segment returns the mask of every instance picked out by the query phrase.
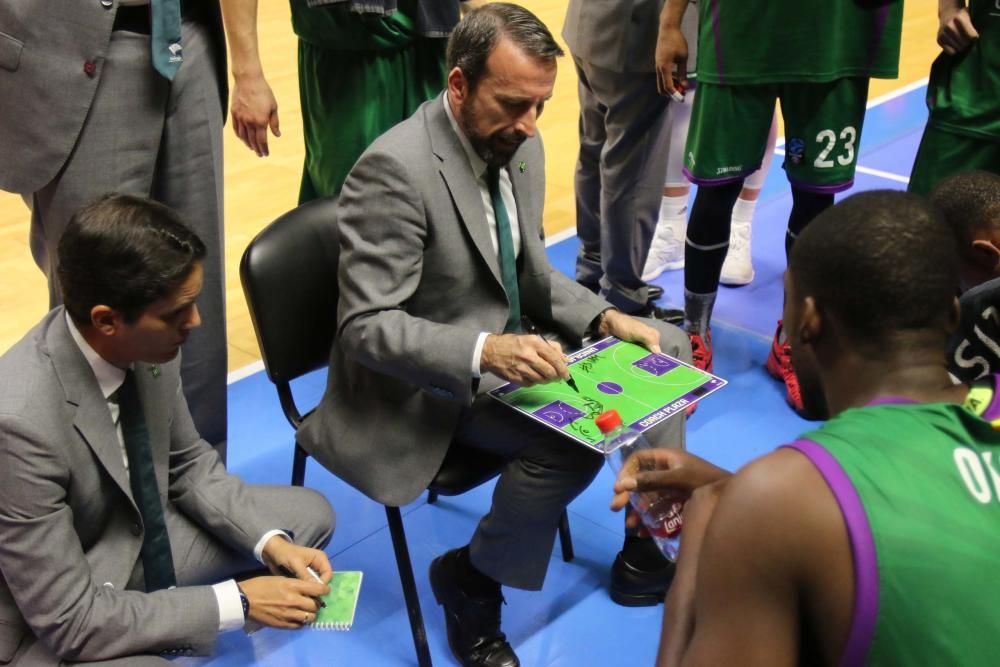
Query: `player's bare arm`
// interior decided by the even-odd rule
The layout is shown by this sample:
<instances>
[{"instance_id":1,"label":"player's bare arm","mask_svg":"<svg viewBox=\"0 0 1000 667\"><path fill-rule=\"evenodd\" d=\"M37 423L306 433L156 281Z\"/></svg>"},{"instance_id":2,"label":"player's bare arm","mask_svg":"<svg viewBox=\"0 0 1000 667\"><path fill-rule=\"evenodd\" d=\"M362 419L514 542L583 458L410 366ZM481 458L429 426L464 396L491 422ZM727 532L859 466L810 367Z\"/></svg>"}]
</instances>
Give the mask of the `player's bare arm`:
<instances>
[{"instance_id":1,"label":"player's bare arm","mask_svg":"<svg viewBox=\"0 0 1000 667\"><path fill-rule=\"evenodd\" d=\"M673 95L676 90L674 78L683 86L687 86L687 73L688 47L686 39L681 31L681 23L689 0L668 0L661 12L659 30L655 54L658 91L664 95Z\"/></svg>"},{"instance_id":2,"label":"player's bare arm","mask_svg":"<svg viewBox=\"0 0 1000 667\"><path fill-rule=\"evenodd\" d=\"M622 340L639 344L643 346L653 353L660 353L659 334L657 330L638 319L623 313L615 309L610 309L603 312L598 327L598 334L603 337L614 336Z\"/></svg>"},{"instance_id":3,"label":"player's bare arm","mask_svg":"<svg viewBox=\"0 0 1000 667\"><path fill-rule=\"evenodd\" d=\"M280 137L277 101L264 76L258 50L257 23L257 0L223 0L221 4L231 57L231 68L235 83L231 96L231 116L233 129L240 140L260 157L268 156L269 152L267 131L269 127L275 137Z\"/></svg>"},{"instance_id":4,"label":"player's bare arm","mask_svg":"<svg viewBox=\"0 0 1000 667\"><path fill-rule=\"evenodd\" d=\"M482 350L480 364L482 370L493 373L501 378L525 386L529 386L569 378L565 357L559 344L554 341L549 341L537 335L493 334L486 338Z\"/></svg>"},{"instance_id":5,"label":"player's bare arm","mask_svg":"<svg viewBox=\"0 0 1000 667\"><path fill-rule=\"evenodd\" d=\"M973 25L968 10L966 0L939 0L939 29L937 37L937 42L947 54L952 55L964 51L975 40L979 38L979 34Z\"/></svg>"},{"instance_id":6,"label":"player's bare arm","mask_svg":"<svg viewBox=\"0 0 1000 667\"><path fill-rule=\"evenodd\" d=\"M727 664L781 666L804 664L834 665L838 662L847 638L853 603L853 573L849 542L838 506L821 475L804 456L792 450L779 450L747 466L728 481L708 524L696 572L693 634L683 646L672 646L668 642L685 641L684 635L663 637L669 644L661 648L661 655L676 656L676 661L664 664L691 666ZM802 636L815 638L812 645L802 645Z\"/></svg>"},{"instance_id":7,"label":"player's bare arm","mask_svg":"<svg viewBox=\"0 0 1000 667\"><path fill-rule=\"evenodd\" d=\"M693 492L689 501L685 505L683 515L684 525L682 546L677 562L676 571L664 604L661 637L670 638L669 642L661 641L656 662L658 667L679 664L684 650L691 641L695 625L695 600L698 565L706 532L712 516L731 475L727 475L716 481L699 487Z\"/></svg>"}]
</instances>

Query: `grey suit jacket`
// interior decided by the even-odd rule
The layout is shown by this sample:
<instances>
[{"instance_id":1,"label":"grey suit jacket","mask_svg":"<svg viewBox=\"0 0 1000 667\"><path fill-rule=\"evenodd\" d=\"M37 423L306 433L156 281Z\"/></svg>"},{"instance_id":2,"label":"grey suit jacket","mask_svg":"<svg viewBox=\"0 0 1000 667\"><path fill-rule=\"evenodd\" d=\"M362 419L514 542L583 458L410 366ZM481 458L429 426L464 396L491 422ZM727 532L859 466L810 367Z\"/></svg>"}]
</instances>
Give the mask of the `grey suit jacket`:
<instances>
[{"instance_id":1,"label":"grey suit jacket","mask_svg":"<svg viewBox=\"0 0 1000 667\"><path fill-rule=\"evenodd\" d=\"M341 249L339 283L338 337L331 354L328 387L321 402L297 433L300 442L318 461L368 496L388 505L404 505L421 493L439 469L461 413L479 393L500 383L498 378L486 375L481 383L472 382L471 361L479 332L502 332L509 309L477 184L467 157L445 114L443 95L422 105L413 116L385 133L365 151L347 179L339 199L338 218ZM522 311L544 330L552 331L570 344L579 345L589 325L609 304L557 271L548 263L543 241L544 161L541 141L537 137L526 141L511 160L510 173L523 243L517 269Z\"/></svg>"},{"instance_id":2,"label":"grey suit jacket","mask_svg":"<svg viewBox=\"0 0 1000 667\"><path fill-rule=\"evenodd\" d=\"M117 6L113 0L3 0L0 4L0 189L25 194L38 191L53 179L70 154L80 133L102 77ZM227 93L226 52L218 0L205 0L210 21L214 28L218 86L225 110ZM91 75L85 68L87 62L95 67ZM160 76L151 69L150 76Z\"/></svg>"},{"instance_id":3,"label":"grey suit jacket","mask_svg":"<svg viewBox=\"0 0 1000 667\"><path fill-rule=\"evenodd\" d=\"M562 35L574 56L603 69L618 72L655 72L655 52L660 14L666 0L569 0ZM686 10L682 28L689 43L689 71L694 72L696 59L698 10L695 0L691 0L691 4Z\"/></svg>"},{"instance_id":4,"label":"grey suit jacket","mask_svg":"<svg viewBox=\"0 0 1000 667\"><path fill-rule=\"evenodd\" d=\"M140 514L133 500L114 424L91 368L70 335L61 306L52 311L0 360L0 662L10 661L20 642L36 637L63 659L87 661L140 653L187 650L201 655L212 651L220 617L215 595L209 586L181 587L149 594L125 588L140 557L142 534ZM144 408L158 481L167 513L180 512L233 549L249 554L269 527L268 511L249 500L245 485L225 471L216 451L197 436L184 400L175 359L154 376L149 365L136 363L137 384Z\"/></svg>"}]
</instances>

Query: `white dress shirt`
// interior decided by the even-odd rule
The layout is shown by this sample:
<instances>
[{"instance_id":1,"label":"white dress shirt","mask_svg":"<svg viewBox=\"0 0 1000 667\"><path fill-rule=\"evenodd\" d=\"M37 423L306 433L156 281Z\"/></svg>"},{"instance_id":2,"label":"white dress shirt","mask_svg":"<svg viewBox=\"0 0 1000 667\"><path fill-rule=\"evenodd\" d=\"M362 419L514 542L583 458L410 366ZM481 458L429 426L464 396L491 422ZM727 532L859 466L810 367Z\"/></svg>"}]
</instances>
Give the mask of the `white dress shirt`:
<instances>
[{"instance_id":1,"label":"white dress shirt","mask_svg":"<svg viewBox=\"0 0 1000 667\"><path fill-rule=\"evenodd\" d=\"M486 172L488 165L475 151L470 142L458 124L451 110L447 92L444 93L444 105L447 117L466 154L474 176L475 176L484 208L493 249L498 252L497 226ZM508 215L515 259L519 256L521 249L521 240L518 213L508 169L504 167L499 170L499 191ZM481 357L482 349L489 332L481 332L477 340L471 364L472 377L477 378L481 377Z\"/></svg>"},{"instance_id":2,"label":"white dress shirt","mask_svg":"<svg viewBox=\"0 0 1000 667\"><path fill-rule=\"evenodd\" d=\"M115 424L123 462L127 475L130 470L119 418L120 410L118 402L110 399L125 381L125 371L108 362L95 351L84 338L67 313L66 320L71 335L92 369L105 399L114 424ZM218 603L220 617L219 632L241 628L244 624L242 604L238 588L234 579L212 585ZM288 539L288 535L279 530L269 530L257 543L254 550L254 557L262 563L262 550L267 541L275 535L281 535Z\"/></svg>"}]
</instances>

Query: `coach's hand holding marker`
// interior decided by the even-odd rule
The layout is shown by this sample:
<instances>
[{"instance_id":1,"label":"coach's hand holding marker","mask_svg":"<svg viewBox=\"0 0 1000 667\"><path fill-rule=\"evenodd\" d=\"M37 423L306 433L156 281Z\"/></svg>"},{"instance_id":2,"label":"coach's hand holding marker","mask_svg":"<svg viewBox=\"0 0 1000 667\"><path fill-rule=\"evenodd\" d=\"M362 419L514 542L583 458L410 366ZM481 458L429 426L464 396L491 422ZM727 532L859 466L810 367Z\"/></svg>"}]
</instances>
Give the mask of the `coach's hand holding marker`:
<instances>
[{"instance_id":1,"label":"coach's hand holding marker","mask_svg":"<svg viewBox=\"0 0 1000 667\"><path fill-rule=\"evenodd\" d=\"M536 335L541 337L541 333L531 320L525 317L522 317L522 327L527 334L532 335ZM566 383L577 393L581 393L575 381L567 369L567 374Z\"/></svg>"}]
</instances>

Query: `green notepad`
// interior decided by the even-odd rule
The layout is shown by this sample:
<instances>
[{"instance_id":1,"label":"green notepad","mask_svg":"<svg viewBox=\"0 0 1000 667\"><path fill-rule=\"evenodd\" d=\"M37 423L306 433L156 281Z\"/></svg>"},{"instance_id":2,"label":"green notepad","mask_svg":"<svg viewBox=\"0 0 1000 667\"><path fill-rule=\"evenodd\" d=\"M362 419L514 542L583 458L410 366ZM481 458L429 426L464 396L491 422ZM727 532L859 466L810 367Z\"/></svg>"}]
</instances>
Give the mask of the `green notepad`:
<instances>
[{"instance_id":1,"label":"green notepad","mask_svg":"<svg viewBox=\"0 0 1000 667\"><path fill-rule=\"evenodd\" d=\"M311 626L317 629L326 630L350 630L353 624L363 573L359 571L335 571L329 584L331 591L321 598L327 607L320 608Z\"/></svg>"}]
</instances>

